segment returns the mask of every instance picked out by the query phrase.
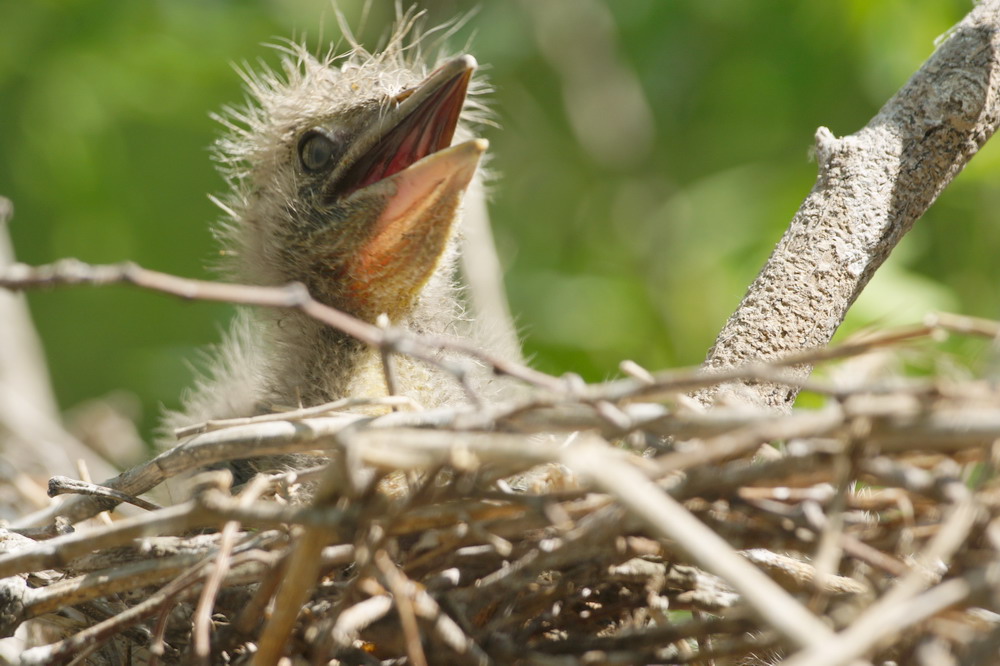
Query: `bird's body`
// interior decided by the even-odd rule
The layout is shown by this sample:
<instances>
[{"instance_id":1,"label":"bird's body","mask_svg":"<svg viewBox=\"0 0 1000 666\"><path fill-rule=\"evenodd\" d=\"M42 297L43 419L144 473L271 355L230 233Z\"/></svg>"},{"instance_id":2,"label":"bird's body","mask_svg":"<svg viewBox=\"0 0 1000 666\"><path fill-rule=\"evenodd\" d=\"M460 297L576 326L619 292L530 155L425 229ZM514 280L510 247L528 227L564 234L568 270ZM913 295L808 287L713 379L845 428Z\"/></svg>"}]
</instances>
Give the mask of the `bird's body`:
<instances>
[{"instance_id":1,"label":"bird's body","mask_svg":"<svg viewBox=\"0 0 1000 666\"><path fill-rule=\"evenodd\" d=\"M472 138L467 122L479 106L467 97L475 62L469 55L440 60L433 68L424 64L417 39L399 29L382 52L373 55L356 46L348 55L318 59L297 45L282 47L281 70L244 74L250 99L246 108L228 110L221 120L229 130L215 151L231 190L219 202L227 216L220 233L228 275L239 282L269 286L302 282L315 299L372 323L385 314L393 324L420 334L461 339L489 347L498 324L467 316L460 286L455 279L462 197L472 184L486 141ZM379 397L389 392L379 351L293 310L240 312L206 375L186 401L184 411L167 417L170 428L212 419L252 415L275 409L314 405L345 397ZM394 363L397 392L428 408L457 403L463 399L459 384L437 367L400 356ZM485 368L477 384L486 400L503 389Z\"/></svg>"}]
</instances>

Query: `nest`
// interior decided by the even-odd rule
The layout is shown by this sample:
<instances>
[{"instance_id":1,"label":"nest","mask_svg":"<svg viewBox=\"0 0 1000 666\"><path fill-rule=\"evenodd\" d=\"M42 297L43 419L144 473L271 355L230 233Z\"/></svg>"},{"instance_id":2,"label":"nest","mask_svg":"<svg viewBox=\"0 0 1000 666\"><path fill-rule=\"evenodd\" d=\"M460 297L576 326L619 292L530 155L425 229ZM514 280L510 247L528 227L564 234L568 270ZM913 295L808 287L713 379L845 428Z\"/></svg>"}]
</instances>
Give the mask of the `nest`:
<instances>
[{"instance_id":1,"label":"nest","mask_svg":"<svg viewBox=\"0 0 1000 666\"><path fill-rule=\"evenodd\" d=\"M825 349L848 307L903 234L997 128L997 2L981 2L944 39L932 57L862 131L839 139L823 127L816 133L820 179L718 341L711 368L652 373L624 363L625 379L589 385L576 377L552 377L460 345L373 326L314 302L301 286L282 289L193 282L127 265L94 267L70 260L51 266L9 265L0 276L1 288L127 282L180 296L299 310L381 350L390 388L393 360L399 353L439 366L464 386L469 402L449 409L418 411L397 398L359 404L356 399L238 422L206 423L181 435L182 444L99 485L54 477L48 493L75 495L0 530L0 634L30 641L20 663L347 664L791 664L994 664L1000 645L1000 533L996 443L1000 438L1000 393L994 383L948 372L900 372L921 342L932 362L942 355L932 344L938 331L997 339L1000 323L950 316ZM236 488L228 471L202 471L236 459L314 453L329 461L318 467L261 475ZM511 404L484 404L469 385L464 358L525 384L528 396ZM194 474L185 500L162 508L140 498L158 485ZM811 397L795 410L764 409L742 398L769 393L777 406L801 389ZM24 483L0 485L0 502L14 504L31 490ZM806 347L822 347L751 367L738 363ZM115 515L103 523L88 520L108 510ZM814 365L827 374L803 380Z\"/></svg>"},{"instance_id":2,"label":"nest","mask_svg":"<svg viewBox=\"0 0 1000 666\"><path fill-rule=\"evenodd\" d=\"M181 433L183 444L99 486L60 478L51 480L49 494L77 494L1 533L0 628L6 636L26 622L35 645L23 654L21 663L270 663L335 664L758 664L850 664L861 658L875 663L992 664L1000 642L1000 499L995 470L1000 423L1000 392L993 384L969 378L914 378L870 368L896 365L923 342L924 354L941 355L930 341L937 330L996 338L1000 324L943 315L923 326L880 334L776 363L709 374L699 369L650 374L626 362L628 378L591 385L477 357L532 388L521 402L418 412L399 399L380 400L381 416L354 400L235 422L211 422ZM226 470L196 473L188 500L162 508L137 497L160 483L228 460L309 451L330 460L317 468L260 475L235 489ZM827 376L804 383L814 405L782 413L751 408L736 400L739 385L791 383L788 368L819 363ZM383 331L379 342L387 359L404 352L432 359L435 344L398 331ZM139 505L133 515L101 524L79 522L122 503ZM129 266L118 278L140 283L148 276ZM717 392L711 411L689 396Z\"/></svg>"}]
</instances>

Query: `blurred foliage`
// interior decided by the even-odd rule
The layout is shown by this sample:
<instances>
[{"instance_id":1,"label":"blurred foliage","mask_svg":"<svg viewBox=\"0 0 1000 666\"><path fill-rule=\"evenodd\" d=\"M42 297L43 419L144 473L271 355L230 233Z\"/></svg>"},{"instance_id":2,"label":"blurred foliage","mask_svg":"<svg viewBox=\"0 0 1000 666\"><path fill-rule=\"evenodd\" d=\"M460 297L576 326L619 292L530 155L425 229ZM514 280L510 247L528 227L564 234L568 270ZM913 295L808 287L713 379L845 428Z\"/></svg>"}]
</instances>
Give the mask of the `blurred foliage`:
<instances>
[{"instance_id":1,"label":"blurred foliage","mask_svg":"<svg viewBox=\"0 0 1000 666\"><path fill-rule=\"evenodd\" d=\"M592 380L614 375L620 359L631 358L650 368L699 363L814 181L815 168L808 156L816 126L826 125L838 136L859 130L932 51L934 40L972 8L968 0L848 0L833 3L625 0L563 0L507 2L426 1L432 25L482 4L452 42L459 49L468 37L495 90L492 103L500 129L486 128L498 174L491 212L513 306L536 366L551 372L575 371ZM284 35L304 39L315 47L338 36L330 0L164 0L132 3L103 0L40 0L0 3L0 192L16 202L11 230L20 260L40 264L66 255L97 263L132 259L150 267L187 276L210 277L203 267L216 250L208 229L216 214L205 195L222 187L206 151L217 131L207 112L243 98L231 62L275 61L264 44ZM159 405L176 406L200 347L217 339L229 308L117 288L32 293L30 302L49 354L54 383L64 407L121 387L135 391L143 400L145 433L155 425ZM1000 204L1000 149L993 143L980 154L913 231L855 307L846 327L915 321L929 309L942 308L991 317L999 315L1000 291L994 287ZM392 18L392 2L374 2L362 40L373 45ZM342 11L356 23L361 3L340 0Z\"/></svg>"}]
</instances>

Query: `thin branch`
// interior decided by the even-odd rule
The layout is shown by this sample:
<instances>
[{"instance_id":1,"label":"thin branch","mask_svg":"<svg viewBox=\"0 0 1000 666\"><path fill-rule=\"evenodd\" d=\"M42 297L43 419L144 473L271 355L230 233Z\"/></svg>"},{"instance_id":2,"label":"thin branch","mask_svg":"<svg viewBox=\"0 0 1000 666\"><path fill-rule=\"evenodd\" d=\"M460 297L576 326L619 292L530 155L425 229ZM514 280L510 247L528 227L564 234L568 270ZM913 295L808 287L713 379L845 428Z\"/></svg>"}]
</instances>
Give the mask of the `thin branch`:
<instances>
[{"instance_id":1,"label":"thin branch","mask_svg":"<svg viewBox=\"0 0 1000 666\"><path fill-rule=\"evenodd\" d=\"M384 550L380 550L375 553L374 562L384 578L388 588L392 593L396 608L399 615L405 639L406 651L410 662L416 666L427 666L428 661L421 645L421 637L414 610L413 598L415 585L402 573Z\"/></svg>"},{"instance_id":2,"label":"thin branch","mask_svg":"<svg viewBox=\"0 0 1000 666\"><path fill-rule=\"evenodd\" d=\"M21 657L21 663L27 666L37 664L63 664L71 662L81 649L105 642L126 628L155 613L162 608L194 595L198 590L197 585L205 575L209 563L202 562L174 579L164 587L137 604L102 622L87 628L59 642L26 650ZM233 579L245 583L250 582L259 576L258 562L260 554L254 553L235 558L230 573ZM248 562L252 565L250 572L244 571L241 566Z\"/></svg>"},{"instance_id":3,"label":"thin branch","mask_svg":"<svg viewBox=\"0 0 1000 666\"><path fill-rule=\"evenodd\" d=\"M175 429L174 436L180 440L194 435L235 426L267 422L296 420L316 416L322 416L356 407L378 406L405 407L413 411L422 411L422 407L411 398L404 396L383 396L379 397L348 397L315 406L240 418L216 419Z\"/></svg>"},{"instance_id":4,"label":"thin branch","mask_svg":"<svg viewBox=\"0 0 1000 666\"><path fill-rule=\"evenodd\" d=\"M147 269L130 262L107 265L92 265L73 259L65 259L41 267L14 263L0 272L0 287L12 290L61 286L100 286L116 284L128 284L188 299L298 310L318 321L341 331L375 348L408 355L446 370L460 380L468 373L467 365L439 357L439 350L447 350L474 358L494 368L497 373L508 375L547 390L562 392L565 388L563 381L519 363L498 357L462 341L429 336L419 336L390 326L383 329L316 301L301 284L295 283L279 287L268 287L204 281L179 277Z\"/></svg>"},{"instance_id":5,"label":"thin branch","mask_svg":"<svg viewBox=\"0 0 1000 666\"><path fill-rule=\"evenodd\" d=\"M192 636L194 658L197 663L210 665L210 632L211 616L218 594L231 568L231 559L240 526L239 521L227 521L222 529L219 547L202 589L192 620L193 627ZM268 478L258 475L245 488L238 499L239 505L244 508L257 499L268 486Z\"/></svg>"},{"instance_id":6,"label":"thin branch","mask_svg":"<svg viewBox=\"0 0 1000 666\"><path fill-rule=\"evenodd\" d=\"M104 486L59 476L55 476L49 479L48 492L50 497L68 494L86 495L134 505L148 511L153 511L163 508L153 503Z\"/></svg>"}]
</instances>

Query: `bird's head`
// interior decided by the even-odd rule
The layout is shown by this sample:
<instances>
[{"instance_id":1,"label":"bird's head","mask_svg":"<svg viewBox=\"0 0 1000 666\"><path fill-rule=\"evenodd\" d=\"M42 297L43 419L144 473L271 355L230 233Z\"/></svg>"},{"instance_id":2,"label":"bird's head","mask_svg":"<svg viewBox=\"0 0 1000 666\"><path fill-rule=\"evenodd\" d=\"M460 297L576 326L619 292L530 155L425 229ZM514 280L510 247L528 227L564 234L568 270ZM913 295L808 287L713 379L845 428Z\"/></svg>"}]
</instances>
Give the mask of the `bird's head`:
<instances>
[{"instance_id":1,"label":"bird's head","mask_svg":"<svg viewBox=\"0 0 1000 666\"><path fill-rule=\"evenodd\" d=\"M403 320L422 289L448 253L461 200L474 175L487 142L470 137L453 145L476 61L469 55L442 60L429 74L402 50L374 55L361 51L340 59L316 59L299 47L286 47L282 73L244 74L251 100L245 109L231 110L221 118L231 131L216 147L233 192L220 202L230 219L222 232L227 251L235 256L238 278L260 284L303 282L317 299L370 321L385 312L394 320Z\"/></svg>"}]
</instances>

